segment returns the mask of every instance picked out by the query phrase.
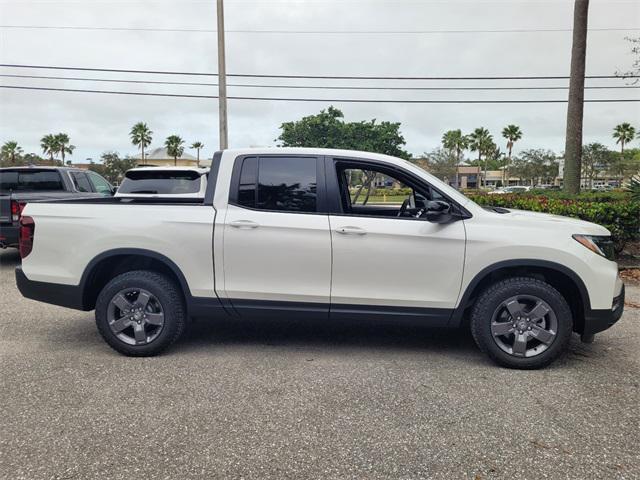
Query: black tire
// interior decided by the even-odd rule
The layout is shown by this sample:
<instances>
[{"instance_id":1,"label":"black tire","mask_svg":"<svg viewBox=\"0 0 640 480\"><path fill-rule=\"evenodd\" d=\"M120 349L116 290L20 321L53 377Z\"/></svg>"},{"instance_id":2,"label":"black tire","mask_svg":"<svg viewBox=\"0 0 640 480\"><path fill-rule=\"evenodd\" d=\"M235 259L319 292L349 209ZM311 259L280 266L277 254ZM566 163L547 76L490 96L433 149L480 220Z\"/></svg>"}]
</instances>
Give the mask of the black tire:
<instances>
[{"instance_id":1,"label":"black tire","mask_svg":"<svg viewBox=\"0 0 640 480\"><path fill-rule=\"evenodd\" d=\"M186 327L185 309L182 294L179 288L172 280L161 274L155 272L142 270L124 273L114 278L102 289L97 299L95 313L97 328L104 340L115 350L127 356L152 356L160 354L180 338ZM164 323L151 341L143 344L129 344L119 338L110 325L109 318L110 305L112 301L118 294L129 289L143 289L154 297L154 301L160 305Z\"/></svg>"},{"instance_id":2,"label":"black tire","mask_svg":"<svg viewBox=\"0 0 640 480\"><path fill-rule=\"evenodd\" d=\"M502 280L497 282L481 293L474 305L471 314L471 330L476 343L482 351L498 364L509 368L528 369L537 369L549 365L567 350L573 328L572 312L564 297L552 286L540 280L527 277L515 277ZM555 338L547 344L543 344L526 332L526 328L519 330L519 325L504 305L505 302L514 297L520 298L530 296L543 301L552 310L540 321L549 322L553 313L555 325ZM517 331L524 331L527 346L531 344L544 350L536 354L534 349L530 349L533 356L518 356L513 353L515 349L515 343L511 353L504 350L499 344L505 345L508 339L516 339ZM492 334L492 323L498 312L510 319L502 324L518 325L512 332L502 337Z\"/></svg>"}]
</instances>

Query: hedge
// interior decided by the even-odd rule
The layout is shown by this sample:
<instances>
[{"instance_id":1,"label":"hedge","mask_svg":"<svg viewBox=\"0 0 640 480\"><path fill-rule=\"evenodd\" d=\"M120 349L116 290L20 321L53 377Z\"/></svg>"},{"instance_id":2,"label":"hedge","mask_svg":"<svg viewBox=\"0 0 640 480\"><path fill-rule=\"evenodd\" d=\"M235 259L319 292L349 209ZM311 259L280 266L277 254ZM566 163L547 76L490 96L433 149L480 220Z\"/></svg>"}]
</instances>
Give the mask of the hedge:
<instances>
[{"instance_id":1,"label":"hedge","mask_svg":"<svg viewBox=\"0 0 640 480\"><path fill-rule=\"evenodd\" d=\"M551 192L539 195L535 193L505 194L468 193L467 196L480 205L501 207L541 212L578 218L604 226L610 231L619 251L623 248L625 243L640 237L640 202L632 200L630 195L624 192L590 192L572 196L561 192Z\"/></svg>"}]
</instances>

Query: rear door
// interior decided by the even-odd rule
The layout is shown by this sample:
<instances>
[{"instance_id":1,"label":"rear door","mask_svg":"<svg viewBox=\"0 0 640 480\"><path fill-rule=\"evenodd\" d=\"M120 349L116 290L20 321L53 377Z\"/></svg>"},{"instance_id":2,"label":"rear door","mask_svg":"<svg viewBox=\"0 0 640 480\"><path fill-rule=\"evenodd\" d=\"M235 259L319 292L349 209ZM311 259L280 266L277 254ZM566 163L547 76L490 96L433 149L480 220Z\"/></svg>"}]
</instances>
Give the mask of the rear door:
<instances>
[{"instance_id":1,"label":"rear door","mask_svg":"<svg viewBox=\"0 0 640 480\"><path fill-rule=\"evenodd\" d=\"M330 297L331 267L331 241L328 216L323 205L323 163L320 157L300 155L262 155L236 158L232 177L229 204L226 212L223 245L225 292L236 310L242 313L268 309L279 315L284 311L327 316Z\"/></svg>"},{"instance_id":2,"label":"rear door","mask_svg":"<svg viewBox=\"0 0 640 480\"><path fill-rule=\"evenodd\" d=\"M465 248L465 228L462 220L444 224L431 223L420 215L426 201L444 199L442 195L423 181L395 167L355 160L327 160L327 190L334 193L329 199L335 212L330 215L333 248L332 267L331 315L365 314L369 317L379 315L395 315L400 318L418 317L433 325L446 323L457 300L462 279Z\"/></svg>"}]
</instances>

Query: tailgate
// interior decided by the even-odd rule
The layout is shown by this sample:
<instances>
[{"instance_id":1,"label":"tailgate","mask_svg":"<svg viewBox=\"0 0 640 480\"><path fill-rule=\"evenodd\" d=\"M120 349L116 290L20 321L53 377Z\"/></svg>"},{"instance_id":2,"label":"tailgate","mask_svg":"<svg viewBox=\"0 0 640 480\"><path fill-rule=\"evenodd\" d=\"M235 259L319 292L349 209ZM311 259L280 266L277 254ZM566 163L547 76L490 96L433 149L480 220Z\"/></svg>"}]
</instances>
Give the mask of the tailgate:
<instances>
[{"instance_id":1,"label":"tailgate","mask_svg":"<svg viewBox=\"0 0 640 480\"><path fill-rule=\"evenodd\" d=\"M11 212L11 195L0 195L0 223L12 223Z\"/></svg>"}]
</instances>

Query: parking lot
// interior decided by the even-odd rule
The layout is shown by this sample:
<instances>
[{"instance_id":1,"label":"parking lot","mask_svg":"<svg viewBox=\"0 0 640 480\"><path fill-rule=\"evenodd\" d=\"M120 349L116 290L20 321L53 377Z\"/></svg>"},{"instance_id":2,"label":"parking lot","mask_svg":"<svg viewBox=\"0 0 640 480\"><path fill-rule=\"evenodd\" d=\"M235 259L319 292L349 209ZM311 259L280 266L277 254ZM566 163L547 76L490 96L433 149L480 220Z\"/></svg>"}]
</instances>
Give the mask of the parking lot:
<instances>
[{"instance_id":1,"label":"parking lot","mask_svg":"<svg viewBox=\"0 0 640 480\"><path fill-rule=\"evenodd\" d=\"M313 324L198 323L168 354L154 358L126 358L112 351L100 338L93 322L93 313L73 311L23 299L15 288L13 269L19 260L15 251L0 252L0 352L2 360L0 391L0 477L10 479L183 478L639 478L640 424L640 309L628 306L621 322L586 346L575 337L568 355L544 371L503 370L488 362L467 333L355 325L332 326ZM640 304L640 288L636 285L627 287L629 303Z\"/></svg>"}]
</instances>

